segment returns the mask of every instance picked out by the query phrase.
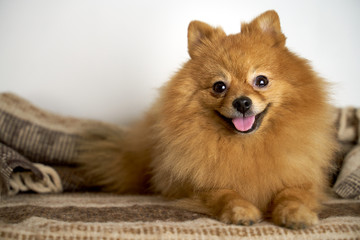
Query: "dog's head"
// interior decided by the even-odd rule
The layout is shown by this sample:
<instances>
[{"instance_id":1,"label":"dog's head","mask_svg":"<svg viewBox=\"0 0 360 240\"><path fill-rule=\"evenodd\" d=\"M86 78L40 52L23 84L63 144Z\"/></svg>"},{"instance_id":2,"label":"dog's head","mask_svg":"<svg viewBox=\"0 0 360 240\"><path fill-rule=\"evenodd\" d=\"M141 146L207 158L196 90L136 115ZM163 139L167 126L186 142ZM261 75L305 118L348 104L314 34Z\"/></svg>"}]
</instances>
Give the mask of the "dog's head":
<instances>
[{"instance_id":1,"label":"dog's head","mask_svg":"<svg viewBox=\"0 0 360 240\"><path fill-rule=\"evenodd\" d=\"M272 124L274 119L279 119L292 112L296 105L310 104L314 97L310 86L315 76L307 62L289 51L285 46L285 37L281 31L279 17L275 11L269 11L262 14L249 23L242 23L241 33L227 36L221 28L214 28L202 22L196 21L191 22L188 29L188 49L191 59L186 67L196 85L197 92L196 96L202 107L208 110L216 121L220 121L226 128L239 133L247 134L266 127ZM300 107L297 111L303 112ZM310 92L306 92L308 88Z\"/></svg>"}]
</instances>

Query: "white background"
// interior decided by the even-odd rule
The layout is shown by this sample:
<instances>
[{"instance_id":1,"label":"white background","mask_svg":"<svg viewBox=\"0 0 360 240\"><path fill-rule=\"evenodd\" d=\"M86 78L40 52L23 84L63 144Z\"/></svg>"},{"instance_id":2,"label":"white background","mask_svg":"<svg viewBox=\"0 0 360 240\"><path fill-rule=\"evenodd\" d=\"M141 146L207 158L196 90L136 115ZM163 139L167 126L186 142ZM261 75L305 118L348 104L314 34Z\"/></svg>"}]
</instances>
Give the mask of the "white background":
<instances>
[{"instance_id":1,"label":"white background","mask_svg":"<svg viewBox=\"0 0 360 240\"><path fill-rule=\"evenodd\" d=\"M264 11L274 8L280 16L283 31L287 37L287 47L311 61L316 71L333 84L333 104L337 106L360 105L360 1L356 0L281 1L239 0L202 1L192 0L173 1L169 0L130 0L126 1L118 0L60 0L0 0L0 92L8 91L18 94L44 109L64 115L97 119L119 124L126 124L140 115L153 101L160 86L188 59L186 40L188 22L195 19L203 21L215 26L221 26L228 34L240 32L240 21L249 21Z\"/></svg>"}]
</instances>

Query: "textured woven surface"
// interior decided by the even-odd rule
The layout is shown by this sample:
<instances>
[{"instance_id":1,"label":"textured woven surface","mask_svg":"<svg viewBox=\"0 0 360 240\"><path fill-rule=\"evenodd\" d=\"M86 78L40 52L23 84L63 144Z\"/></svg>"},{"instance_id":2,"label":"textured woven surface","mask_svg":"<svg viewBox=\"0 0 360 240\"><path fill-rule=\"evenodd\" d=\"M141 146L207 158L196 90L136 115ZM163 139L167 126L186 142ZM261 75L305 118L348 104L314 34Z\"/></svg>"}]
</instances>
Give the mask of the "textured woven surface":
<instances>
[{"instance_id":1,"label":"textured woven surface","mask_svg":"<svg viewBox=\"0 0 360 240\"><path fill-rule=\"evenodd\" d=\"M344 146L351 146L350 151L345 154L341 166L339 175L335 184L333 188L335 193L343 198L356 199L360 199L360 109L350 108L344 108L339 110L338 131L338 138L340 142Z\"/></svg>"},{"instance_id":2,"label":"textured woven surface","mask_svg":"<svg viewBox=\"0 0 360 240\"><path fill-rule=\"evenodd\" d=\"M47 195L25 194L7 198L0 204L0 239L7 239L65 239L100 239L104 240L127 239L353 239L360 238L360 201L335 201L328 203L320 215L321 219L319 224L311 228L303 230L290 230L276 226L266 221L247 227L223 224L204 215L172 208L169 203L157 196L120 196L105 194L78 194Z\"/></svg>"},{"instance_id":3,"label":"textured woven surface","mask_svg":"<svg viewBox=\"0 0 360 240\"><path fill-rule=\"evenodd\" d=\"M29 189L24 186L20 186L15 189L11 187L10 181L13 173L18 172L29 171L35 176L34 181L38 180L40 184L50 184L43 181L43 173L32 163L40 163L46 165L55 169L61 180L63 190L68 191L76 191L88 188L82 177L78 172L74 162L78 150L76 144L80 134L85 128L110 127L115 127L108 124L90 120L86 120L60 116L40 109L23 99L15 95L6 93L0 94L0 196L11 193L15 194L19 191L32 190L38 192L37 189Z\"/></svg>"}]
</instances>

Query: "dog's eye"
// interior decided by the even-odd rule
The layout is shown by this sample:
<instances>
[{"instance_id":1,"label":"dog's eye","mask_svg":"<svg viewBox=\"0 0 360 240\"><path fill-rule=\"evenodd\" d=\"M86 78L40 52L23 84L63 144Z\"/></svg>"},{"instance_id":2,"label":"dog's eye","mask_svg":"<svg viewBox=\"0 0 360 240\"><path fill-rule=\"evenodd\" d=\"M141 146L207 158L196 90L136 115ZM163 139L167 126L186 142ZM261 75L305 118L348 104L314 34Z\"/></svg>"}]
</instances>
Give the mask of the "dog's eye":
<instances>
[{"instance_id":1,"label":"dog's eye","mask_svg":"<svg viewBox=\"0 0 360 240\"><path fill-rule=\"evenodd\" d=\"M266 87L268 85L269 81L267 77L263 75L258 75L260 76L257 76L254 82L254 85L260 88Z\"/></svg>"},{"instance_id":2,"label":"dog's eye","mask_svg":"<svg viewBox=\"0 0 360 240\"><path fill-rule=\"evenodd\" d=\"M216 93L223 93L226 89L227 88L225 83L221 81L217 81L219 82L215 82L213 86L213 91Z\"/></svg>"}]
</instances>

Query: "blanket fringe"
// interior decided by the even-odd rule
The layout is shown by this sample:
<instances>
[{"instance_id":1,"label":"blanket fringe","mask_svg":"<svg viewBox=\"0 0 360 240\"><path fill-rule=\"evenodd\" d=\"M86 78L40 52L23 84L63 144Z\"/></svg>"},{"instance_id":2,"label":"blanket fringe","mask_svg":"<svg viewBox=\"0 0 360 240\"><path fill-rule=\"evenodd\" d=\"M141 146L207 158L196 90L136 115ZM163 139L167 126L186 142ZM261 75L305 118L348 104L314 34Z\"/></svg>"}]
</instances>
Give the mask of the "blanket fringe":
<instances>
[{"instance_id":1,"label":"blanket fringe","mask_svg":"<svg viewBox=\"0 0 360 240\"><path fill-rule=\"evenodd\" d=\"M19 192L25 192L31 190L38 193L58 193L64 191L62 186L60 177L58 173L52 168L38 163L34 163L34 166L40 170L43 175L43 179L38 180L34 179L32 172L16 172L12 174L9 180L10 189L9 190L9 195L15 195Z\"/></svg>"}]
</instances>

